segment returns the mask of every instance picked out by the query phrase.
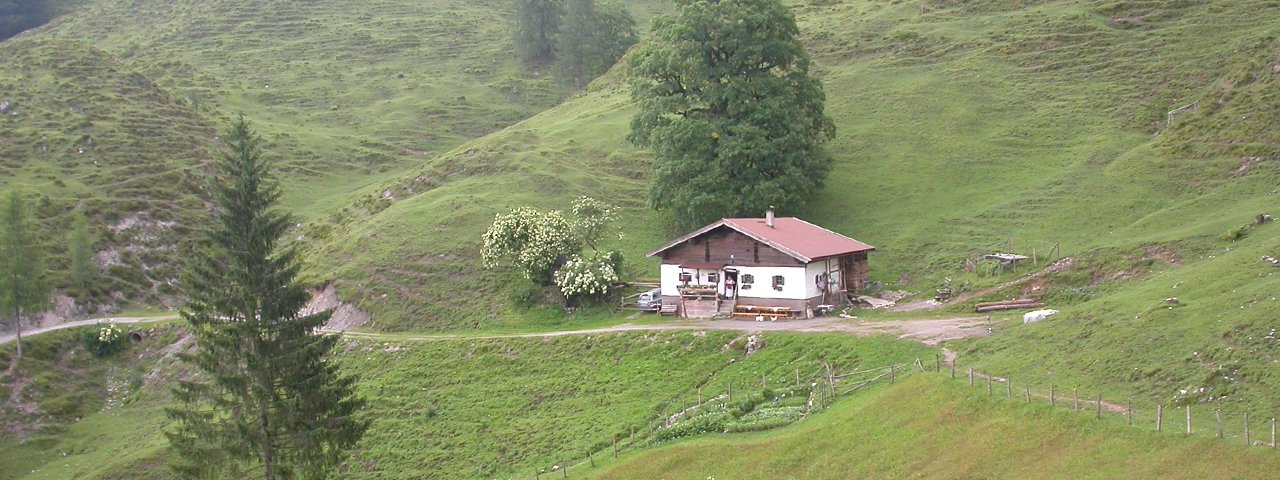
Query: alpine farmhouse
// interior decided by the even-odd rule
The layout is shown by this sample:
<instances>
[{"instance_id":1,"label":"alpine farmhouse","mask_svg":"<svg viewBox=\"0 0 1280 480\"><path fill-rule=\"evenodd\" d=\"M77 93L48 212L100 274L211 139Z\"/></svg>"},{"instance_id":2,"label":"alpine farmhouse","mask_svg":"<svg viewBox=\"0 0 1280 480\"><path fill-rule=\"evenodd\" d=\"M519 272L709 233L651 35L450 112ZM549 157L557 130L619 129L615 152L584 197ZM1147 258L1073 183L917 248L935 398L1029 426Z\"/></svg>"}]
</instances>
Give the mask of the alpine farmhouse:
<instances>
[{"instance_id":1,"label":"alpine farmhouse","mask_svg":"<svg viewBox=\"0 0 1280 480\"><path fill-rule=\"evenodd\" d=\"M647 255L661 258L660 286L664 310L685 317L739 316L761 318L812 317L862 290L868 282L868 254L874 247L794 217L775 217L770 209L764 218L725 218L675 240Z\"/></svg>"}]
</instances>

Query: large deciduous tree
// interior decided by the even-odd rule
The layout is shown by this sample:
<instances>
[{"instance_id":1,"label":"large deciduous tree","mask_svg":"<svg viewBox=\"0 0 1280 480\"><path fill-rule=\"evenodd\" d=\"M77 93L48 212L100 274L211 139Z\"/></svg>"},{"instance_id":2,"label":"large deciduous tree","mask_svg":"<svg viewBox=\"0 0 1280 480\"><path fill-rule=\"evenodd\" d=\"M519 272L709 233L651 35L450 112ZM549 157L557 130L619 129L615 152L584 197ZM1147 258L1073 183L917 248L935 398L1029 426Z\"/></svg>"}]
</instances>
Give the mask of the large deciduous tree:
<instances>
[{"instance_id":1,"label":"large deciduous tree","mask_svg":"<svg viewBox=\"0 0 1280 480\"><path fill-rule=\"evenodd\" d=\"M0 313L9 316L16 331L16 353L15 362L22 359L21 323L27 315L43 310L48 305L51 288L45 276L43 256L35 230L35 224L26 204L17 191L11 191L3 201L3 207L0 211Z\"/></svg>"},{"instance_id":2,"label":"large deciduous tree","mask_svg":"<svg viewBox=\"0 0 1280 480\"><path fill-rule=\"evenodd\" d=\"M212 188L218 219L193 259L184 281L189 301L180 312L198 342L194 352L180 357L199 372L195 378L179 382L174 392L181 405L166 411L177 424L166 433L179 458L172 468L182 476L192 478L222 478L311 479L332 478L333 470L362 436L369 423L354 417L365 402L354 395L354 378L340 374L331 356L338 336L317 333L331 312L300 313L310 296L294 280L298 270L295 250L280 243L293 220L273 207L280 196L278 187L268 179L270 163L260 158L259 139L241 117L224 137L230 148L216 164L218 177Z\"/></svg>"},{"instance_id":3,"label":"large deciduous tree","mask_svg":"<svg viewBox=\"0 0 1280 480\"><path fill-rule=\"evenodd\" d=\"M777 0L678 0L678 12L654 20L652 41L634 55L630 68L632 93L640 111L632 118L630 139L636 146L653 150L656 166L648 193L652 207L671 210L680 226L692 228L727 216L758 214L771 205L786 209L799 206L819 192L833 162L821 146L834 135L834 123L824 113L825 96L820 81L809 74L810 60L797 36L799 31L792 12Z\"/></svg>"},{"instance_id":4,"label":"large deciduous tree","mask_svg":"<svg viewBox=\"0 0 1280 480\"><path fill-rule=\"evenodd\" d=\"M515 32L514 41L521 59L529 63L548 63L555 59L555 45L563 13L563 5L561 0L515 0Z\"/></svg>"}]
</instances>

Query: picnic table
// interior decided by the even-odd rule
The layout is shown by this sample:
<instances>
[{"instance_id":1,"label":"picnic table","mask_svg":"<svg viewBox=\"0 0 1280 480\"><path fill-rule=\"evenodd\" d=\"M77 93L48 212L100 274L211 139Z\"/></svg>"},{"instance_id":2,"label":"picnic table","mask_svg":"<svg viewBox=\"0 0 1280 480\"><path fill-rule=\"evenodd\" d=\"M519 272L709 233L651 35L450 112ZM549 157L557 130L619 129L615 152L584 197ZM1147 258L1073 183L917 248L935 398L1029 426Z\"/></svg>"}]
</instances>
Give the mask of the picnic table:
<instances>
[{"instance_id":1,"label":"picnic table","mask_svg":"<svg viewBox=\"0 0 1280 480\"><path fill-rule=\"evenodd\" d=\"M781 318L787 318L793 313L793 309L784 306L780 307L745 305L737 305L734 312L730 315L737 317L766 317L774 319Z\"/></svg>"}]
</instances>

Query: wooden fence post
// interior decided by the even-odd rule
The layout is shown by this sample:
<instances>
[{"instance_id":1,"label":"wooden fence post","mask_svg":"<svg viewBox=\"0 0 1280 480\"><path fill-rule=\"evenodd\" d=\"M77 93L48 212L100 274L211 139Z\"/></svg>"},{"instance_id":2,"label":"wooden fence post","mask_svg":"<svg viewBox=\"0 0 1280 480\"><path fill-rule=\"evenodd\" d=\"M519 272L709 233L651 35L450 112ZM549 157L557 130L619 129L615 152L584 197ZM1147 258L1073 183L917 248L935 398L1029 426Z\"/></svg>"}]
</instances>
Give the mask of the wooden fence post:
<instances>
[{"instance_id":1,"label":"wooden fence post","mask_svg":"<svg viewBox=\"0 0 1280 480\"><path fill-rule=\"evenodd\" d=\"M596 465L594 461L593 454L592 452L588 451L589 460L592 467L592 468L596 467Z\"/></svg>"},{"instance_id":2,"label":"wooden fence post","mask_svg":"<svg viewBox=\"0 0 1280 480\"><path fill-rule=\"evenodd\" d=\"M987 381L987 385L988 395L990 396L992 393L992 385L993 379L992 381L992 376L988 374L987 376L986 374Z\"/></svg>"},{"instance_id":3,"label":"wooden fence post","mask_svg":"<svg viewBox=\"0 0 1280 480\"><path fill-rule=\"evenodd\" d=\"M733 398L732 393L732 383L728 381L728 392L727 390L728 397L728 401L731 402Z\"/></svg>"},{"instance_id":4,"label":"wooden fence post","mask_svg":"<svg viewBox=\"0 0 1280 480\"><path fill-rule=\"evenodd\" d=\"M761 386L762 390L767 389L767 384L766 375L762 373L761 380Z\"/></svg>"},{"instance_id":5,"label":"wooden fence post","mask_svg":"<svg viewBox=\"0 0 1280 480\"><path fill-rule=\"evenodd\" d=\"M1277 423L1276 418L1273 417L1271 420L1271 446L1273 449L1277 448L1277 427L1276 429Z\"/></svg>"},{"instance_id":6,"label":"wooden fence post","mask_svg":"<svg viewBox=\"0 0 1280 480\"><path fill-rule=\"evenodd\" d=\"M1162 405L1157 405L1157 418L1156 422L1157 432L1162 431L1162 425L1163 409Z\"/></svg>"},{"instance_id":7,"label":"wooden fence post","mask_svg":"<svg viewBox=\"0 0 1280 480\"><path fill-rule=\"evenodd\" d=\"M892 364L890 366L890 374L891 384L896 382L896 366Z\"/></svg>"},{"instance_id":8,"label":"wooden fence post","mask_svg":"<svg viewBox=\"0 0 1280 480\"><path fill-rule=\"evenodd\" d=\"M941 355L939 354L935 354L935 372L940 372L941 359Z\"/></svg>"},{"instance_id":9,"label":"wooden fence post","mask_svg":"<svg viewBox=\"0 0 1280 480\"><path fill-rule=\"evenodd\" d=\"M568 465L566 461L561 461L562 467L561 472L562 470L563 478L567 478Z\"/></svg>"},{"instance_id":10,"label":"wooden fence post","mask_svg":"<svg viewBox=\"0 0 1280 480\"><path fill-rule=\"evenodd\" d=\"M1187 404L1186 409L1186 431L1187 435L1191 435L1193 431L1192 425L1191 414L1191 406Z\"/></svg>"},{"instance_id":11,"label":"wooden fence post","mask_svg":"<svg viewBox=\"0 0 1280 480\"><path fill-rule=\"evenodd\" d=\"M1031 396L1029 390L1029 386L1025 386L1026 403L1029 404L1031 403Z\"/></svg>"},{"instance_id":12,"label":"wooden fence post","mask_svg":"<svg viewBox=\"0 0 1280 480\"><path fill-rule=\"evenodd\" d=\"M1127 399L1126 419L1128 425L1132 425L1132 412L1133 414L1132 405L1132 401L1131 397Z\"/></svg>"},{"instance_id":13,"label":"wooden fence post","mask_svg":"<svg viewBox=\"0 0 1280 480\"><path fill-rule=\"evenodd\" d=\"M617 440L617 436L616 433L613 437L612 446L613 454L613 458L617 458L618 456Z\"/></svg>"},{"instance_id":14,"label":"wooden fence post","mask_svg":"<svg viewBox=\"0 0 1280 480\"><path fill-rule=\"evenodd\" d=\"M1252 446L1249 424L1249 416L1248 412L1244 412L1244 434L1246 446Z\"/></svg>"},{"instance_id":15,"label":"wooden fence post","mask_svg":"<svg viewBox=\"0 0 1280 480\"><path fill-rule=\"evenodd\" d=\"M536 469L535 472L535 478L536 480L540 480L541 469Z\"/></svg>"},{"instance_id":16,"label":"wooden fence post","mask_svg":"<svg viewBox=\"0 0 1280 480\"><path fill-rule=\"evenodd\" d=\"M1099 393L1096 397L1096 413L1095 418L1100 420L1102 412L1102 405L1101 394Z\"/></svg>"},{"instance_id":17,"label":"wooden fence post","mask_svg":"<svg viewBox=\"0 0 1280 480\"><path fill-rule=\"evenodd\" d=\"M1215 410L1214 412L1217 430L1216 433L1216 438L1222 439L1223 435L1223 431L1221 419L1220 410Z\"/></svg>"},{"instance_id":18,"label":"wooden fence post","mask_svg":"<svg viewBox=\"0 0 1280 480\"><path fill-rule=\"evenodd\" d=\"M1073 410L1078 413L1079 411L1078 387L1073 387Z\"/></svg>"},{"instance_id":19,"label":"wooden fence post","mask_svg":"<svg viewBox=\"0 0 1280 480\"><path fill-rule=\"evenodd\" d=\"M1050 387L1049 399L1051 406L1051 407L1056 406L1055 392L1056 386L1052 383Z\"/></svg>"},{"instance_id":20,"label":"wooden fence post","mask_svg":"<svg viewBox=\"0 0 1280 480\"><path fill-rule=\"evenodd\" d=\"M1006 384L1006 398L1011 398L1012 394L1012 383L1011 378L1007 377L1005 382Z\"/></svg>"},{"instance_id":21,"label":"wooden fence post","mask_svg":"<svg viewBox=\"0 0 1280 480\"><path fill-rule=\"evenodd\" d=\"M951 379L955 379L955 365L953 362L950 366L950 377Z\"/></svg>"},{"instance_id":22,"label":"wooden fence post","mask_svg":"<svg viewBox=\"0 0 1280 480\"><path fill-rule=\"evenodd\" d=\"M799 372L797 367L794 372L795 378L795 386L799 386L800 384L800 377Z\"/></svg>"},{"instance_id":23,"label":"wooden fence post","mask_svg":"<svg viewBox=\"0 0 1280 480\"><path fill-rule=\"evenodd\" d=\"M972 368L969 368L968 371L969 382L969 386L972 387L974 384L974 373Z\"/></svg>"}]
</instances>

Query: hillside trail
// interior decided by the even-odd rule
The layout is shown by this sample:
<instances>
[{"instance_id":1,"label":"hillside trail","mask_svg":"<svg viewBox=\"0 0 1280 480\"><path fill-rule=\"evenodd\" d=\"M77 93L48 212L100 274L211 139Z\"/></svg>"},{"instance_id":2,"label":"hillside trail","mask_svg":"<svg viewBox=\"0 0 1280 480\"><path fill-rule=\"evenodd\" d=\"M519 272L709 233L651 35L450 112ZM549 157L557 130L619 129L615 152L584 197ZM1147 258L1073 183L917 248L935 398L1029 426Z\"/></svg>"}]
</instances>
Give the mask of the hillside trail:
<instances>
[{"instance_id":1,"label":"hillside trail","mask_svg":"<svg viewBox=\"0 0 1280 480\"><path fill-rule=\"evenodd\" d=\"M73 321L50 326L36 328L24 329L22 332L23 338L64 329L95 325L99 323L134 324L141 324L175 320L179 317L175 315L170 316L148 317L107 317L95 318ZM0 345L10 343L16 339L16 334L7 334L0 337Z\"/></svg>"},{"instance_id":2,"label":"hillside trail","mask_svg":"<svg viewBox=\"0 0 1280 480\"><path fill-rule=\"evenodd\" d=\"M991 334L987 316L968 316L954 318L914 319L875 321L829 317L811 319L758 322L749 320L690 320L648 325L624 324L602 328L528 333L488 334L393 334L341 331L346 336L357 338L430 341L435 340L532 338L546 338L644 331L715 330L744 332L749 334L771 332L822 333L845 333L860 336L891 335L933 346L948 340L984 336Z\"/></svg>"},{"instance_id":3,"label":"hillside trail","mask_svg":"<svg viewBox=\"0 0 1280 480\"><path fill-rule=\"evenodd\" d=\"M859 336L890 335L932 346L950 340L991 335L988 316L966 316L966 317L873 321L835 317L758 322L749 320L676 320L669 323L640 325L627 323L603 328L526 333L484 334L414 334L359 332L336 329L321 329L327 333L338 333L355 338L394 340L442 340L528 338L545 338L643 331L704 330L738 331L745 333L784 332L811 333L845 333ZM113 322L119 325L142 324L175 320L176 316L159 317L107 317L75 321L48 327L32 329L23 332L24 337L70 328ZM13 334L0 337L0 345L15 340Z\"/></svg>"},{"instance_id":4,"label":"hillside trail","mask_svg":"<svg viewBox=\"0 0 1280 480\"><path fill-rule=\"evenodd\" d=\"M928 310L933 310L947 305L964 302L995 293L1010 287L1024 284L1047 275L1067 269L1074 264L1074 257L1065 257L1039 270L1028 274L993 286L973 291L960 293L943 304L929 299L905 303L890 307L888 311L901 312Z\"/></svg>"}]
</instances>

